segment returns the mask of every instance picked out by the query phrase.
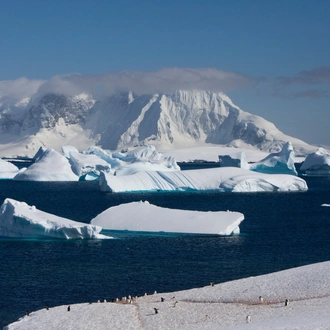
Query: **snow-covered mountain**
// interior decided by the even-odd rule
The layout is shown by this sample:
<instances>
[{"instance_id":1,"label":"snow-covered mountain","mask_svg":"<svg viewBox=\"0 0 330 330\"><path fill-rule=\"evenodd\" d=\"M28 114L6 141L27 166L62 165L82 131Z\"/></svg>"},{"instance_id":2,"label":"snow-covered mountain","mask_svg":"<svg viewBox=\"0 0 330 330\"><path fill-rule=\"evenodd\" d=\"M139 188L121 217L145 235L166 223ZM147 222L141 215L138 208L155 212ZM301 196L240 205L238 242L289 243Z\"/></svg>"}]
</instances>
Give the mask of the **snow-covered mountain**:
<instances>
[{"instance_id":1,"label":"snow-covered mountain","mask_svg":"<svg viewBox=\"0 0 330 330\"><path fill-rule=\"evenodd\" d=\"M145 143L153 144L160 149L182 148L205 144L216 144L237 147L253 148L269 152L275 152L280 151L283 144L289 141L293 144L296 154L305 155L316 149L302 141L288 136L279 131L273 124L262 118L243 111L239 108L223 93L192 90L188 91L179 90L171 94L136 95L131 92L118 92L109 97L98 100L93 99L89 94L83 94L68 96L61 94L49 93L18 101L0 104L0 156L26 155L33 156L40 146L49 147L59 150L62 145L73 145L80 149L86 149L92 145L98 145L105 149L115 150L134 146Z\"/></svg>"}]
</instances>

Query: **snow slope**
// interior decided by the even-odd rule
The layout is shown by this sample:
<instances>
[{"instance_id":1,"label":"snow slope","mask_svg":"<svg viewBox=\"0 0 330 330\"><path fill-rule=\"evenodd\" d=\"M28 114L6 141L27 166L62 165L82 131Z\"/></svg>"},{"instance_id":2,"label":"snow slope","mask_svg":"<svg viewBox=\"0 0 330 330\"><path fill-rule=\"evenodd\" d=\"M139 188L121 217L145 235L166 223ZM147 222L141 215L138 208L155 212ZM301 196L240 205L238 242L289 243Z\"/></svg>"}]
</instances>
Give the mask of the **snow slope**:
<instances>
[{"instance_id":1,"label":"snow slope","mask_svg":"<svg viewBox=\"0 0 330 330\"><path fill-rule=\"evenodd\" d=\"M130 92L118 92L109 97L97 100L90 95L83 93L72 96L49 92L43 95L38 94L32 95L29 102L23 103L25 107L21 109L21 115L17 116L17 108L10 104L6 107L6 111L0 109L0 136L2 143L0 147L0 156L26 155L33 156L40 146L53 148L59 151L62 145L74 145L79 150L85 150L90 146L97 144L104 149L114 150L131 147L145 143L154 144L159 150L185 148L200 145L222 145L236 147L243 147L247 146L269 152L278 152L286 141L290 141L293 145L297 155L305 155L314 149L302 141L286 135L279 131L273 124L262 118L243 111L239 108L223 93L194 90L179 90L171 94L134 95Z\"/></svg>"},{"instance_id":2,"label":"snow slope","mask_svg":"<svg viewBox=\"0 0 330 330\"><path fill-rule=\"evenodd\" d=\"M202 330L230 329L235 330L245 329L262 330L266 329L273 330L330 330L330 262L324 262L259 276L183 291L156 294L145 296L139 296L130 303L126 301L78 304L70 306L70 311L67 310L68 306L60 306L33 312L8 326L5 330L77 329L82 330L88 329L101 330L107 329L162 330L187 330L191 329ZM155 315L155 307L159 313ZM288 304L284 306L287 298ZM261 303L260 296L264 299Z\"/></svg>"}]
</instances>

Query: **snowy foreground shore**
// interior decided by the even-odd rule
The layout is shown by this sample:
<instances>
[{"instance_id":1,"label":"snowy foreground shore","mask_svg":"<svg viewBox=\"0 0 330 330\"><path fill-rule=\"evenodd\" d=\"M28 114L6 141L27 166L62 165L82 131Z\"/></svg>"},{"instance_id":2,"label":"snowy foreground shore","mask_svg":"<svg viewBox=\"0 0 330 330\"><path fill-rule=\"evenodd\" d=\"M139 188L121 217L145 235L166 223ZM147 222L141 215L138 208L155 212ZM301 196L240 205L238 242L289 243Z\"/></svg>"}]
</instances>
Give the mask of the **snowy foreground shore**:
<instances>
[{"instance_id":1,"label":"snowy foreground shore","mask_svg":"<svg viewBox=\"0 0 330 330\"><path fill-rule=\"evenodd\" d=\"M33 329L89 329L181 329L252 329L256 330L260 329L330 329L330 261L259 276L218 284L216 284L190 290L167 293L158 293L133 299L132 303L127 302L129 291L125 302L120 296L120 302L97 302L71 305L69 311L67 306L54 307L32 312L4 328L4 330L22 329L26 330ZM288 299L287 306L284 302Z\"/></svg>"}]
</instances>

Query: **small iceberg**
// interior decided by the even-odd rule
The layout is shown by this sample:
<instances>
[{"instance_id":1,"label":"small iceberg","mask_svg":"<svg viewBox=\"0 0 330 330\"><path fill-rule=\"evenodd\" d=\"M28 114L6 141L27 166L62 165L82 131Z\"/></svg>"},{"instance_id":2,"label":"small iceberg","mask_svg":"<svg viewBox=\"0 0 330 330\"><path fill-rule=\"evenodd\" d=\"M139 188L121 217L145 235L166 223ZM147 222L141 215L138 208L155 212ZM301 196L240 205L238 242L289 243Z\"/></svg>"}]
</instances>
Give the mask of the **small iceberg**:
<instances>
[{"instance_id":1,"label":"small iceberg","mask_svg":"<svg viewBox=\"0 0 330 330\"><path fill-rule=\"evenodd\" d=\"M6 198L0 209L0 237L13 238L36 239L45 239L49 238L60 239L83 239L87 238L96 239L106 239L110 237L100 234L102 228L98 226L78 222L64 218L38 210L35 206L30 206L24 202L20 202L13 199Z\"/></svg>"},{"instance_id":2,"label":"small iceberg","mask_svg":"<svg viewBox=\"0 0 330 330\"><path fill-rule=\"evenodd\" d=\"M35 163L30 166L24 171L17 174L14 178L14 180L21 181L78 181L78 176L74 174L68 161L65 156L61 155L53 149L49 148L48 149L40 148L35 157Z\"/></svg>"},{"instance_id":3,"label":"small iceberg","mask_svg":"<svg viewBox=\"0 0 330 330\"><path fill-rule=\"evenodd\" d=\"M275 174L287 174L296 175L298 174L295 168L294 161L294 150L291 142L286 142L283 146L281 151L277 153L272 153L263 159L250 165L249 168L250 170L262 173Z\"/></svg>"},{"instance_id":4,"label":"small iceberg","mask_svg":"<svg viewBox=\"0 0 330 330\"><path fill-rule=\"evenodd\" d=\"M304 172L305 175L314 176L330 176L330 154L323 148L319 148L317 151L308 155L300 168L300 171Z\"/></svg>"},{"instance_id":5,"label":"small iceberg","mask_svg":"<svg viewBox=\"0 0 330 330\"><path fill-rule=\"evenodd\" d=\"M237 212L224 211L214 212L209 212L193 211L164 208L153 205L143 201L124 204L107 209L92 220L91 224L96 225L108 230L122 230L148 232L186 233L193 234L207 234L226 235L237 234L240 232L239 225L244 219L244 214Z\"/></svg>"}]
</instances>

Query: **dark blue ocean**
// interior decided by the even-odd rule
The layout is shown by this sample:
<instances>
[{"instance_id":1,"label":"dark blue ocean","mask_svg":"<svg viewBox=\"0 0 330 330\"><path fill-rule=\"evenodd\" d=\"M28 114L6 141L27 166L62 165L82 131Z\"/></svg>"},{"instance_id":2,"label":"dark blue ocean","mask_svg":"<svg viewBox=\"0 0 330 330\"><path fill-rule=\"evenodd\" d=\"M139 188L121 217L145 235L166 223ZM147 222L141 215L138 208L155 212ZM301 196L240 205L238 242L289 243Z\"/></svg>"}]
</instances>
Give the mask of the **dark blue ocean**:
<instances>
[{"instance_id":1,"label":"dark blue ocean","mask_svg":"<svg viewBox=\"0 0 330 330\"><path fill-rule=\"evenodd\" d=\"M0 240L0 329L24 315L26 310L35 310L50 306L94 301L132 295L188 289L250 276L258 275L312 263L330 260L330 207L320 207L324 203L330 204L330 178L306 177L310 191L299 193L219 193L215 192L189 193L139 193L113 194L100 192L97 183L88 182L61 183L0 181L0 203L8 197L34 205L41 210L78 221L87 222L104 210L112 206L133 201L145 200L162 207L210 211L229 210L242 212L246 217L241 226L241 235L227 237L188 235L158 235L153 236L123 233L113 240L71 240L66 241L54 240L35 241L31 240Z\"/></svg>"}]
</instances>

